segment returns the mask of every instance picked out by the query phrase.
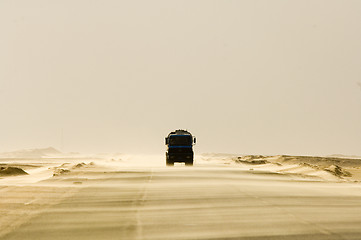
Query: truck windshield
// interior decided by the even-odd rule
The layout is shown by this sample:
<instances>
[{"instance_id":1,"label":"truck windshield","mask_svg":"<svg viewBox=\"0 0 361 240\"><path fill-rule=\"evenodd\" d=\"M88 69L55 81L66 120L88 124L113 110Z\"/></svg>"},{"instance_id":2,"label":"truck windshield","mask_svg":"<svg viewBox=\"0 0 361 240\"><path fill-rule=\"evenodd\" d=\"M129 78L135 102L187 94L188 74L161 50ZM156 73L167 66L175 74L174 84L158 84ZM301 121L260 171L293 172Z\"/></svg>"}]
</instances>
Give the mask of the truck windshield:
<instances>
[{"instance_id":1,"label":"truck windshield","mask_svg":"<svg viewBox=\"0 0 361 240\"><path fill-rule=\"evenodd\" d=\"M191 136L187 135L183 136L170 136L170 138L169 145L176 146L187 146L192 145L192 140Z\"/></svg>"}]
</instances>

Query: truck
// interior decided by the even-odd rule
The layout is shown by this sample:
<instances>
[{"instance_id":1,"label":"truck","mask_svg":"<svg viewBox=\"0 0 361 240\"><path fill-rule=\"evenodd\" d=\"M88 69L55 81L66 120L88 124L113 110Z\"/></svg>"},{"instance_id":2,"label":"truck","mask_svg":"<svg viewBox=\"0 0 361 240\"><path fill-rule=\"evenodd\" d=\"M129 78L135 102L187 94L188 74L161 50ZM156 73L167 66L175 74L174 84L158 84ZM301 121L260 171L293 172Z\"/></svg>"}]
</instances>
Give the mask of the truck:
<instances>
[{"instance_id":1,"label":"truck","mask_svg":"<svg viewBox=\"0 0 361 240\"><path fill-rule=\"evenodd\" d=\"M167 145L166 158L166 166L173 166L175 162L184 162L185 165L192 166L194 161L194 157L193 146L196 142L196 138L192 134L186 130L179 129L169 133L165 140L165 144Z\"/></svg>"}]
</instances>

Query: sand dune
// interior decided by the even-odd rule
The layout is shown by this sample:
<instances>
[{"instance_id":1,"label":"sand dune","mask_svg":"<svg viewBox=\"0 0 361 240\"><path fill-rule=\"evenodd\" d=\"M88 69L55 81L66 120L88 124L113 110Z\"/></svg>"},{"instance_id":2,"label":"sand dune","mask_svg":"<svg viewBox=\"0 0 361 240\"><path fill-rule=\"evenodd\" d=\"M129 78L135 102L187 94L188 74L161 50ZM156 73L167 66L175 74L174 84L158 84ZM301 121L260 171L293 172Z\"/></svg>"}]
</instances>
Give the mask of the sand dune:
<instances>
[{"instance_id":1,"label":"sand dune","mask_svg":"<svg viewBox=\"0 0 361 240\"><path fill-rule=\"evenodd\" d=\"M33 149L26 149L9 152L0 153L0 157L3 158L39 158L43 157L56 156L61 155L61 152L52 147L47 147L49 148Z\"/></svg>"},{"instance_id":2,"label":"sand dune","mask_svg":"<svg viewBox=\"0 0 361 240\"><path fill-rule=\"evenodd\" d=\"M352 181L361 181L361 159L353 158L328 157L306 156L293 156L283 155L273 156L251 155L246 155L248 156L233 157L234 162L242 164L262 165L268 163L276 165L280 167L279 172L298 172L302 174L310 175L319 175L325 176L325 172L333 175L341 179Z\"/></svg>"},{"instance_id":3,"label":"sand dune","mask_svg":"<svg viewBox=\"0 0 361 240\"><path fill-rule=\"evenodd\" d=\"M300 156L278 155L274 156L252 155L238 155L207 153L209 154L202 154L199 158L205 162L215 162L227 164L235 164L246 169L271 171L286 174L294 174L317 177L324 180L357 181L361 181L361 158L351 157L337 157L333 156L329 157L307 156Z\"/></svg>"},{"instance_id":4,"label":"sand dune","mask_svg":"<svg viewBox=\"0 0 361 240\"><path fill-rule=\"evenodd\" d=\"M13 176L22 175L26 175L29 174L22 169L17 167L11 167L7 166L9 167L0 167L0 176Z\"/></svg>"}]
</instances>

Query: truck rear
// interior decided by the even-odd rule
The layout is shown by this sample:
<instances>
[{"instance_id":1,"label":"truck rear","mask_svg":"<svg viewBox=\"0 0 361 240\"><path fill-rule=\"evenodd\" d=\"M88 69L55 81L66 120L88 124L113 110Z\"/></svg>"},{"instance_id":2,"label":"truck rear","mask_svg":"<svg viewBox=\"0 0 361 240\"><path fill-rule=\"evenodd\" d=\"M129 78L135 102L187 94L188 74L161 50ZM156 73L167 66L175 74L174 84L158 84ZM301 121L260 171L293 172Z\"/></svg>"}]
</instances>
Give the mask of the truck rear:
<instances>
[{"instance_id":1,"label":"truck rear","mask_svg":"<svg viewBox=\"0 0 361 240\"><path fill-rule=\"evenodd\" d=\"M180 129L170 133L168 135L165 139L165 143L167 146L166 158L166 162L167 166L173 166L175 162L184 162L186 166L187 165L193 165L194 159L193 145L196 143L196 139L197 138L193 137L191 133L185 130Z\"/></svg>"}]
</instances>

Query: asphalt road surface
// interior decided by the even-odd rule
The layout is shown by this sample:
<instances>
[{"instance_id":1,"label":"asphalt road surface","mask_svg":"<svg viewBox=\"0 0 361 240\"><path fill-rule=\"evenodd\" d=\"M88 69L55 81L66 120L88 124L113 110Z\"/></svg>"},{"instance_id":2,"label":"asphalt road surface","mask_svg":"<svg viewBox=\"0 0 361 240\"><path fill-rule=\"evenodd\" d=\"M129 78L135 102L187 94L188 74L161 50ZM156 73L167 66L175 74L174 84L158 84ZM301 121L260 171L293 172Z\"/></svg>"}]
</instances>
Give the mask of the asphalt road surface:
<instances>
[{"instance_id":1,"label":"asphalt road surface","mask_svg":"<svg viewBox=\"0 0 361 240\"><path fill-rule=\"evenodd\" d=\"M10 230L1 240L28 240L117 239L165 239L169 240L190 239L292 240L361 239L361 183L326 182L316 179L310 179L295 175L286 175L263 171L241 169L235 166L207 165L188 167L181 165L173 167L126 167L112 171L94 167L51 178L31 187L20 186L2 187L2 213L11 207L14 214L19 214L20 209L24 209L23 223L16 227L9 226ZM25 203L24 190L29 197ZM5 198L9 201L4 205Z\"/></svg>"}]
</instances>

